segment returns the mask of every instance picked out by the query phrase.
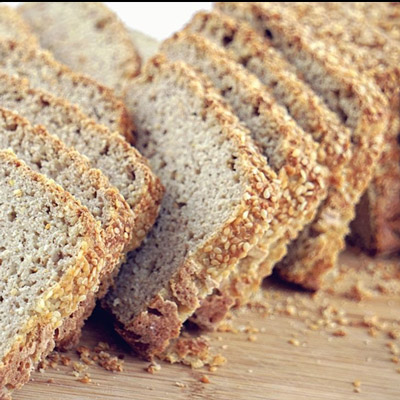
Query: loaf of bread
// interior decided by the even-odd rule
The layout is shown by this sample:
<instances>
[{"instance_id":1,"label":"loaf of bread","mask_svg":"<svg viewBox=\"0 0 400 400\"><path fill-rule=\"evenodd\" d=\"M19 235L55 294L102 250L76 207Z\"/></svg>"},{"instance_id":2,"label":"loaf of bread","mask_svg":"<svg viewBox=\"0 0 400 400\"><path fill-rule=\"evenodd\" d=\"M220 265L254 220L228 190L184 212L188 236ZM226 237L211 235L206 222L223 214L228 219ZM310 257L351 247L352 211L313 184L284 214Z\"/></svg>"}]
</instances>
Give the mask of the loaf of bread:
<instances>
[{"instance_id":1,"label":"loaf of bread","mask_svg":"<svg viewBox=\"0 0 400 400\"><path fill-rule=\"evenodd\" d=\"M39 46L38 41L36 37L32 32L29 26L23 19L16 10L12 8L5 5L0 5L0 37L3 39L12 39L24 42L28 42L34 45Z\"/></svg>"},{"instance_id":2,"label":"loaf of bread","mask_svg":"<svg viewBox=\"0 0 400 400\"><path fill-rule=\"evenodd\" d=\"M279 274L286 279L312 289L318 288L324 273L334 265L339 251L344 247L344 237L348 230L348 226L355 214L355 206L371 180L382 149L382 135L388 120L387 109L388 103L376 85L369 79L358 73L354 68L347 64L343 67L343 61L336 49L316 40L307 28L299 24L291 11L291 7L282 6L276 3L241 3L225 2L216 4L216 8L238 20L247 22L254 30L267 39L283 54L310 86L340 118L342 123L351 131L351 153L350 160L343 172L344 186L342 190L333 192L326 207L336 211L331 215L317 216L322 220L333 219L337 225L337 230L332 237L323 240L318 248L325 250L317 254L309 253L307 239L310 235L319 236L320 229L304 231L306 237L299 237L300 243L293 242L288 255L278 267Z\"/></svg>"},{"instance_id":3,"label":"loaf of bread","mask_svg":"<svg viewBox=\"0 0 400 400\"><path fill-rule=\"evenodd\" d=\"M38 38L42 47L50 51L56 59L74 70L88 75L100 83L114 90L119 95L123 95L129 82L140 72L140 60L137 52L129 37L128 31L116 15L103 4L95 2L27 2L20 6L18 10Z\"/></svg>"},{"instance_id":4,"label":"loaf of bread","mask_svg":"<svg viewBox=\"0 0 400 400\"><path fill-rule=\"evenodd\" d=\"M0 251L1 265L0 288L1 292L0 313L1 334L0 355L0 398L7 398L12 390L19 388L29 380L31 371L36 363L47 355L54 347L54 332L90 293L97 290L104 257L102 239L95 220L90 212L59 186L39 173L33 171L8 151L0 151L0 177L1 187L0 196L1 246ZM14 120L9 121L1 119L0 129L2 133L7 131L12 133L19 129Z\"/></svg>"},{"instance_id":5,"label":"loaf of bread","mask_svg":"<svg viewBox=\"0 0 400 400\"><path fill-rule=\"evenodd\" d=\"M67 67L55 61L51 54L32 45L11 40L4 40L0 39L0 70L8 74L28 79L32 87L47 91L58 97L64 98L73 104L79 105L84 112L95 121L106 126L112 131L118 132L129 141L133 141L133 128L131 120L123 103L115 97L112 91L102 86L85 76L73 72Z\"/></svg>"},{"instance_id":6,"label":"loaf of bread","mask_svg":"<svg viewBox=\"0 0 400 400\"><path fill-rule=\"evenodd\" d=\"M237 262L245 256L269 228L269 222L277 210L278 191L276 174L270 169L245 130L215 91L184 63L171 63L159 55L147 63L141 76L135 80L127 97L129 110L133 113L138 132L138 148L146 157L167 188L159 218L141 248L129 254L126 262L122 267L115 286L105 297L104 306L110 310L116 321L116 329L131 346L145 358L163 351L170 340L178 336L183 322L193 313L205 297L226 278Z\"/></svg>"},{"instance_id":7,"label":"loaf of bread","mask_svg":"<svg viewBox=\"0 0 400 400\"><path fill-rule=\"evenodd\" d=\"M172 60L180 60L186 62L207 76L244 125L250 130L251 136L260 148L262 153L282 183L282 195L279 202L279 212L271 222L270 230L248 257L241 261L228 279L217 291L216 302L220 302L221 296L238 305L246 302L259 287L264 277L270 275L274 265L284 256L287 244L296 237L301 229L313 219L318 206L326 194L326 175L324 170L317 163L317 145L309 134L304 132L291 118L285 109L277 104L270 92L257 78L240 65L231 60L225 51L219 48L203 37L183 31L164 42L159 49ZM213 311L209 316L210 311L216 308L207 300L207 306L196 312L195 322L205 328L215 324L223 316L220 311L218 319Z\"/></svg>"}]
</instances>

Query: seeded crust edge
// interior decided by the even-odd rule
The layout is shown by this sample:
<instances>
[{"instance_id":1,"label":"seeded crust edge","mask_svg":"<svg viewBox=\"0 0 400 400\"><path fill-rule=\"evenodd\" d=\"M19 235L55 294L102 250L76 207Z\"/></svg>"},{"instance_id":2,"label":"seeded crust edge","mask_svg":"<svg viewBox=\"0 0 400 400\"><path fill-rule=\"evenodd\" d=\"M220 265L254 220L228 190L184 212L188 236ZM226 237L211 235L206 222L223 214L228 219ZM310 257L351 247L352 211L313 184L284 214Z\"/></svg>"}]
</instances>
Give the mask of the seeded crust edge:
<instances>
[{"instance_id":1,"label":"seeded crust edge","mask_svg":"<svg viewBox=\"0 0 400 400\"><path fill-rule=\"evenodd\" d=\"M220 122L226 133L240 147L242 162L249 176L250 184L234 218L211 237L193 257L186 259L164 288L147 303L145 310L126 324L118 323L118 316L114 314L116 330L132 347L140 355L145 358L151 358L165 349L170 339L176 338L179 334L182 323L188 318L199 305L199 300L209 293L230 270L239 259L244 257L251 246L255 244L268 226L267 214L273 215L277 206L273 201L262 198L264 192L268 187L274 199L277 189L275 185L276 176L264 163L261 157L240 126L237 119L222 106L219 96L211 89L204 86L193 70L183 63L168 63L163 55L159 55L150 60L139 78L142 82L151 81L157 73L167 71L177 74L178 79L183 79L189 90L204 100L204 114L211 111ZM235 238L239 245L235 245L235 251L224 250L225 242L220 241L222 234L228 237L228 242ZM103 302L104 307L112 312L112 306ZM223 272L217 271L222 264ZM224 262L217 261L216 255ZM225 131L230 124L229 132Z\"/></svg>"},{"instance_id":2,"label":"seeded crust edge","mask_svg":"<svg viewBox=\"0 0 400 400\"><path fill-rule=\"evenodd\" d=\"M95 221L87 209L83 207L67 192L53 182L42 175L32 171L10 151L0 151L0 156L7 162L22 170L23 174L39 184L46 192L50 192L57 197L59 201L79 215L81 222L86 229L86 236L76 260L75 265L70 268L54 289L43 295L46 299L41 313L31 318L21 332L11 349L0 363L0 385L1 389L0 396L7 398L12 390L19 388L28 381L34 364L47 355L54 347L53 335L56 328L63 322L63 318L67 317L76 310L82 297L95 290L98 286L99 276L104 260L104 250L99 230ZM71 299L64 303L62 308L54 309L53 302L57 299L62 300L62 295L66 292L73 295ZM87 277L87 284L77 283L82 280Z\"/></svg>"},{"instance_id":3,"label":"seeded crust edge","mask_svg":"<svg viewBox=\"0 0 400 400\"><path fill-rule=\"evenodd\" d=\"M40 49L31 45L13 40L0 40L0 44L9 54L19 48L24 55L24 58L40 58L51 68L57 70L58 75L64 75L69 76L74 83L96 88L98 93L111 108L116 119L116 129L128 142L133 143L134 141L134 125L123 102L116 97L112 90L101 85L94 80L84 75L73 72L71 69L55 60L53 56L48 51Z\"/></svg>"},{"instance_id":4,"label":"seeded crust edge","mask_svg":"<svg viewBox=\"0 0 400 400\"><path fill-rule=\"evenodd\" d=\"M296 46L301 46L312 52L313 56L323 63L328 73L336 73L340 79L346 78L352 90L358 87L358 94L362 98L363 112L363 117L358 127L360 141L367 151L366 158L360 162L360 152L356 152L356 160L352 159L352 162L358 170L358 174L350 174L346 180L351 179L356 187L358 192L352 202L353 208L373 175L373 167L377 162L382 146L381 137L387 122L387 102L375 84L351 70L341 69L339 60L334 60L332 56L328 57L320 50L312 51L312 46L304 35L298 34L295 38ZM333 266L329 263L316 263L314 270L302 271L301 264L296 272L292 264L290 268L280 268L278 272L283 278L313 290L317 289L325 272ZM285 17L281 15L275 7L269 5L270 16L267 10L255 3L250 3L247 10L262 18L264 17L274 24L274 28L278 29L281 34L285 34ZM367 128L364 132L369 130L371 141L364 144L363 132L362 128ZM354 214L353 210L345 210L348 217L344 216L349 224ZM337 252L341 250L331 246L325 250ZM217 6L223 13L224 3L218 3ZM299 34L301 32L301 28L297 27ZM332 256L326 255L328 261ZM350 185L346 185L350 189L354 189ZM238 3L228 3L231 6ZM246 3L240 3L241 8ZM368 171L364 166L369 166Z\"/></svg>"}]
</instances>

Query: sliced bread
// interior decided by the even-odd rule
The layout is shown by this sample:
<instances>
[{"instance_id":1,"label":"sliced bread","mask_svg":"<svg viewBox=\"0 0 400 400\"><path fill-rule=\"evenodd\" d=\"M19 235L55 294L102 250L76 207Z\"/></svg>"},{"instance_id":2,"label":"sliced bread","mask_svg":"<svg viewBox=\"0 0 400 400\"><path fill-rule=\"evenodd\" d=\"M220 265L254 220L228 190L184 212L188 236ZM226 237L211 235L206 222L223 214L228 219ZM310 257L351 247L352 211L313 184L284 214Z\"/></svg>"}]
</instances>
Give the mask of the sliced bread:
<instances>
[{"instance_id":1,"label":"sliced bread","mask_svg":"<svg viewBox=\"0 0 400 400\"><path fill-rule=\"evenodd\" d=\"M141 76L136 79L130 90L128 108L133 113L138 132L138 148L146 156L166 187L159 219L139 250L129 254L126 262L122 267L115 286L107 295L103 304L115 316L117 332L142 356L149 358L165 349L170 340L178 336L183 322L196 310L201 302L229 273L240 259L245 257L269 227L269 222L276 211L278 195L276 174L270 169L238 120L225 106L219 95L190 68L182 62L170 63L162 56L157 56L147 63Z\"/></svg>"},{"instance_id":2,"label":"sliced bread","mask_svg":"<svg viewBox=\"0 0 400 400\"><path fill-rule=\"evenodd\" d=\"M131 120L123 103L115 97L112 91L98 84L86 76L74 73L67 67L55 61L51 54L34 46L24 43L11 40L4 40L0 39L0 70L9 74L28 79L32 87L47 91L58 97L66 98L70 103L79 105L84 113L100 124L107 126L110 130L118 132L129 141L133 141L133 128Z\"/></svg>"},{"instance_id":3,"label":"sliced bread","mask_svg":"<svg viewBox=\"0 0 400 400\"><path fill-rule=\"evenodd\" d=\"M296 237L301 229L313 219L317 208L326 194L325 172L317 163L317 146L309 134L304 132L291 118L285 109L278 105L267 88L259 80L240 65L231 60L225 51L219 48L203 37L187 32L180 32L164 42L159 49L172 60L180 60L186 62L207 76L244 125L249 129L253 140L257 143L266 159L279 178L283 192L279 202L279 212L271 222L270 229L250 255L239 263L236 268L223 285L217 289L216 300L219 304L221 296L238 305L245 303L253 292L258 289L264 277L270 275L274 266L284 255L287 244ZM196 312L195 321L203 327L216 324L223 317L221 312L218 319L212 311L216 308L207 299L206 306Z\"/></svg>"},{"instance_id":4,"label":"sliced bread","mask_svg":"<svg viewBox=\"0 0 400 400\"><path fill-rule=\"evenodd\" d=\"M400 250L400 150L398 142L398 137L400 122L399 110L400 106L400 69L399 65L400 53L400 47L384 33L367 22L365 17L354 12L348 7L339 3L325 3L316 5L312 3L305 2L300 4L283 4L284 12L288 10L293 13L298 22L307 26L311 30L312 36L337 49L342 57L342 64L346 63L359 72L367 75L373 79L388 99L391 111L389 124L385 132L385 137L382 155L375 171L375 175L358 208L358 214L352 225L353 237L357 243L370 250L381 253L391 253Z\"/></svg>"},{"instance_id":5,"label":"sliced bread","mask_svg":"<svg viewBox=\"0 0 400 400\"><path fill-rule=\"evenodd\" d=\"M134 148L127 143L119 134L110 132L106 127L98 125L92 120L88 118L76 107L71 105L66 101L39 90L31 88L27 81L0 73L0 104L7 108L14 110L27 119L34 125L42 125L52 134L57 136L68 146L74 148L89 159L92 166L101 170L104 175L108 177L112 185L118 189L130 207L132 229L126 228L124 235L130 236L125 251L137 248L154 222L157 215L163 191L160 181L152 172L145 158Z\"/></svg>"},{"instance_id":6,"label":"sliced bread","mask_svg":"<svg viewBox=\"0 0 400 400\"><path fill-rule=\"evenodd\" d=\"M103 4L95 2L26 2L17 9L40 40L40 45L51 52L57 60L65 64L75 71L81 72L90 76L102 84L114 90L119 95L123 96L129 83L140 71L140 59L124 25L114 13Z\"/></svg>"},{"instance_id":7,"label":"sliced bread","mask_svg":"<svg viewBox=\"0 0 400 400\"><path fill-rule=\"evenodd\" d=\"M52 181L33 171L8 151L0 151L0 229L1 240L0 255L1 262L0 291L1 336L0 355L0 398L7 398L12 390L19 388L29 380L31 371L36 363L47 355L54 347L54 332L71 313L75 312L79 304L90 293L98 288L100 271L103 265L103 246L97 224L90 212L59 186ZM18 129L13 118L8 122L3 119L0 130L14 132Z\"/></svg>"},{"instance_id":8,"label":"sliced bread","mask_svg":"<svg viewBox=\"0 0 400 400\"><path fill-rule=\"evenodd\" d=\"M20 41L25 41L38 46L38 41L35 35L31 31L29 26L23 19L16 10L12 8L5 5L0 5L0 37L4 39L14 39Z\"/></svg>"},{"instance_id":9,"label":"sliced bread","mask_svg":"<svg viewBox=\"0 0 400 400\"><path fill-rule=\"evenodd\" d=\"M112 277L116 274L120 263L121 255L130 237L125 233L134 230L134 225L128 205L116 189L111 186L108 180L99 170L91 169L88 160L75 151L69 149L59 140L40 127L32 128L30 124L25 120L13 113L0 109L0 122L3 128L0 132L0 148L9 148L32 169L53 180L71 194L84 206L89 210L99 225L105 251L105 264L100 275L101 286L100 293L105 294L112 281ZM57 339L59 343L67 343L66 339L70 332L62 326ZM78 339L80 335L80 330L70 333ZM5 128L14 126L14 130ZM49 224L48 229L52 228Z\"/></svg>"},{"instance_id":10,"label":"sliced bread","mask_svg":"<svg viewBox=\"0 0 400 400\"><path fill-rule=\"evenodd\" d=\"M290 250L288 255L278 267L279 274L286 279L312 289L318 288L324 275L334 265L338 252L344 247L344 235L348 230L348 226L355 214L355 206L371 180L382 149L382 135L388 120L387 109L388 103L374 83L347 65L343 66L340 54L335 49L315 40L307 29L300 25L292 15L277 4L245 3L224 2L216 4L216 8L238 20L246 22L283 54L296 69L299 74L339 117L341 121L351 132L351 158L343 173L345 189L330 198L329 208L337 211L331 216L320 216L321 220L334 219L343 230L341 235L336 235L336 240L325 242L325 253L317 255L309 253L306 246L293 244L296 248L294 252ZM314 234L319 235L319 227Z\"/></svg>"}]
</instances>

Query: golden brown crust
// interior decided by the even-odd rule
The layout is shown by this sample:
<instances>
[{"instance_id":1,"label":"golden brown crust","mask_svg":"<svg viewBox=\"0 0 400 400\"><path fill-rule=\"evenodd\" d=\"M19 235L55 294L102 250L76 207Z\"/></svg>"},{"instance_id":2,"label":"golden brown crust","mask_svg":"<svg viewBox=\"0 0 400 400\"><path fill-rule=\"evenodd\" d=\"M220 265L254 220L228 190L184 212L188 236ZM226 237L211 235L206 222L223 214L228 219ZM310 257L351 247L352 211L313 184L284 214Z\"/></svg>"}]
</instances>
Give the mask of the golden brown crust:
<instances>
[{"instance_id":1,"label":"golden brown crust","mask_svg":"<svg viewBox=\"0 0 400 400\"><path fill-rule=\"evenodd\" d=\"M125 137L127 141L132 143L134 139L133 133L134 129L133 123L122 101L117 98L111 90L99 84L86 76L72 72L69 68L56 61L49 52L39 49L34 46L12 40L0 40L0 46L11 58L14 53L18 53L19 61L22 65L24 60L37 59L46 66L54 70L57 76L71 80L74 85L81 85L93 88L97 93L109 110L110 116L110 120L108 126L111 130L118 131L121 135ZM0 61L0 66L5 62ZM14 71L18 74L18 68ZM94 114L92 117L96 117Z\"/></svg>"},{"instance_id":2,"label":"golden brown crust","mask_svg":"<svg viewBox=\"0 0 400 400\"><path fill-rule=\"evenodd\" d=\"M341 58L334 50L315 42L309 32L302 27L293 17L289 9L274 3L263 4L257 3L218 3L217 8L240 19L245 19L261 34L268 33L274 46L282 50L292 63L296 65L295 54L304 54L328 76L346 91L346 95L338 93L353 102L354 114L348 124L352 122L352 155L351 160L344 172L344 187L338 192L329 195L327 206L331 209L333 216L321 211L319 216L325 216L315 221L315 225L309 231L311 235L327 234L322 241L314 241L316 248L311 251L303 251L304 245L299 241L295 252L292 247L290 256L279 267L279 272L284 278L311 288L315 288L325 272L333 266L332 261L336 259L336 253L341 250L343 235L354 214L354 207L372 177L382 146L382 136L387 120L387 103L375 85L348 65L344 64ZM320 253L327 251L322 264L320 257L314 257L315 253ZM309 71L302 70L301 72L306 80ZM314 88L316 82L310 81L310 85ZM333 239L328 235L332 233L335 235ZM328 229L324 228L327 223Z\"/></svg>"},{"instance_id":3,"label":"golden brown crust","mask_svg":"<svg viewBox=\"0 0 400 400\"><path fill-rule=\"evenodd\" d=\"M10 151L1 151L0 156L3 162L19 169L24 176L36 183L40 189L52 195L57 202L64 205L65 212L75 214L82 226L85 239L76 258L76 262L61 278L57 285L43 294L44 305L41 312L37 312L31 317L26 326L21 328L13 346L1 362L0 367L1 396L7 396L10 391L20 387L29 380L32 363L36 363L54 347L53 336L55 329L61 325L63 319L75 311L82 300L89 293L97 290L99 283L99 276L104 264L104 248L99 230L91 214L83 207L67 192L57 185L40 174L33 172Z\"/></svg>"},{"instance_id":4,"label":"golden brown crust","mask_svg":"<svg viewBox=\"0 0 400 400\"><path fill-rule=\"evenodd\" d=\"M240 149L238 156L246 176L245 192L240 205L227 224L212 235L191 257L186 259L162 290L145 306L145 310L124 325L118 323L117 328L132 347L144 357L149 358L163 351L170 340L178 336L182 322L190 316L199 303L229 272L239 259L243 258L252 246L254 246L268 227L268 219L275 213L277 193L276 176L265 164L257 150L239 124L237 119L222 104L219 97L211 88L205 87L197 75L183 63L168 63L163 56L158 56L148 62L139 80L144 85L165 75L175 76L177 80L196 96L202 99L204 107L200 112L212 114L219 122L227 139L232 141ZM267 200L263 196L266 190L271 194ZM112 310L112 304L104 304L108 308ZM117 320L119 315L113 315Z\"/></svg>"}]
</instances>

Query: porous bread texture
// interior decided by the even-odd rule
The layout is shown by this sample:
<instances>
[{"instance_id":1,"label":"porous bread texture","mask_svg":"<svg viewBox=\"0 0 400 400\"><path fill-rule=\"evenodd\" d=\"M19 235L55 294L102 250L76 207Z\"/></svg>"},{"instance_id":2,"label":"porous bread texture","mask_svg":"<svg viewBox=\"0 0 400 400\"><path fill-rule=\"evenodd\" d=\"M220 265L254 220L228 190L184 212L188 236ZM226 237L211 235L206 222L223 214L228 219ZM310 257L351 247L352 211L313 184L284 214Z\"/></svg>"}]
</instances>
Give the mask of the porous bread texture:
<instances>
[{"instance_id":1,"label":"porous bread texture","mask_svg":"<svg viewBox=\"0 0 400 400\"><path fill-rule=\"evenodd\" d=\"M7 110L0 108L0 148L12 149L14 153L32 169L53 180L71 194L78 201L87 208L99 225L105 251L105 263L100 275L101 288L99 292L99 297L105 294L112 282L112 278L116 273L120 264L121 254L129 241L129 237L122 234L128 229L134 229L130 224L131 215L129 207L117 190L111 186L108 180L99 170L90 168L88 161L77 152L68 148L59 140L51 135L41 127L32 128L28 121ZM61 342L67 343L69 331L62 326L58 335ZM78 338L81 330L71 333ZM47 229L51 229L50 223Z\"/></svg>"},{"instance_id":2,"label":"porous bread texture","mask_svg":"<svg viewBox=\"0 0 400 400\"><path fill-rule=\"evenodd\" d=\"M269 227L269 223L277 208L278 189L276 175L267 165L239 121L224 105L217 92L203 82L193 70L182 62L170 63L161 55L149 61L131 89L128 106L134 114L138 129L138 148L147 158L167 188L158 220L141 247L128 255L127 261L122 267L114 288L108 293L103 303L114 315L118 332L142 356L148 358L163 351L170 340L178 336L182 324L195 310L203 299L226 278L237 262L247 254Z\"/></svg>"},{"instance_id":3,"label":"porous bread texture","mask_svg":"<svg viewBox=\"0 0 400 400\"><path fill-rule=\"evenodd\" d=\"M16 10L8 6L4 5L0 5L0 37L4 39L13 39L21 41L25 41L37 46L38 46L38 42L36 36L32 34L30 28Z\"/></svg>"},{"instance_id":4,"label":"porous bread texture","mask_svg":"<svg viewBox=\"0 0 400 400\"><path fill-rule=\"evenodd\" d=\"M114 90L118 95L123 96L127 87L133 78L140 73L140 58L129 37L128 31L115 13L101 3L95 2L28 2L20 6L18 10L40 41L40 45L51 52L57 60L68 66L72 69L90 76L100 83Z\"/></svg>"},{"instance_id":5,"label":"porous bread texture","mask_svg":"<svg viewBox=\"0 0 400 400\"><path fill-rule=\"evenodd\" d=\"M127 28L128 30L129 37L131 41L137 50L143 64L146 62L157 53L160 43L159 41L139 31L133 29Z\"/></svg>"},{"instance_id":6,"label":"porous bread texture","mask_svg":"<svg viewBox=\"0 0 400 400\"><path fill-rule=\"evenodd\" d=\"M51 134L55 135L68 146L74 148L89 159L92 166L99 169L119 191L130 207L130 222L120 234L125 239L128 234L130 236L124 251L132 250L139 245L156 219L163 192L163 188L159 180L151 170L146 159L135 149L116 133L112 133L105 127L97 124L92 120L86 117L77 107L70 104L66 101L39 90L31 88L27 81L0 73L0 102L2 106L14 110L29 120L31 124L44 126Z\"/></svg>"},{"instance_id":7,"label":"porous bread texture","mask_svg":"<svg viewBox=\"0 0 400 400\"><path fill-rule=\"evenodd\" d=\"M58 97L64 98L71 103L79 106L85 114L98 123L106 126L112 131L118 132L131 142L134 140L132 122L123 103L110 90L84 75L72 72L69 68L56 61L50 53L35 46L13 40L0 39L0 71L12 75L28 79L32 87L47 91Z\"/></svg>"},{"instance_id":8,"label":"porous bread texture","mask_svg":"<svg viewBox=\"0 0 400 400\"><path fill-rule=\"evenodd\" d=\"M361 232L360 236L352 235L358 244L375 252L384 253L390 253L400 250L400 200L400 150L398 144L398 132L400 103L399 98L400 69L398 61L400 57L400 49L397 43L392 40L380 30L367 23L365 18L340 3L328 2L316 5L312 3L305 2L300 4L283 3L285 8L295 15L296 20L310 29L313 37L337 49L341 56L342 65L346 64L350 67L374 80L388 100L390 108L390 121L384 135L384 147L373 178L364 196L368 199L363 199L363 204L368 203L369 209L369 229L364 230L366 226L365 213L356 217L352 225L353 233Z\"/></svg>"},{"instance_id":9,"label":"porous bread texture","mask_svg":"<svg viewBox=\"0 0 400 400\"><path fill-rule=\"evenodd\" d=\"M290 249L289 254L278 267L279 274L284 278L310 289L317 289L325 273L334 265L337 255L344 245L344 233L348 231L348 225L354 217L354 208L371 179L382 149L382 134L385 129L388 117L387 112L388 103L373 82L347 65L343 66L341 57L334 48L328 47L323 43L315 40L307 29L299 24L287 8L282 7L278 4L244 3L223 2L215 4L218 10L239 20L249 23L255 31L267 38L296 68L299 74L310 86L341 119L342 123L351 131L351 158L343 172L344 189L331 194L327 207L337 211L331 215L321 215L316 217L322 221L337 220L337 231L332 231L332 237L325 238L317 236L320 228L316 226L316 230L304 231L306 238L299 237L299 245L292 243L296 250ZM321 242L317 247L322 250L314 253L308 252L307 242L302 243L308 236L314 234Z\"/></svg>"},{"instance_id":10,"label":"porous bread texture","mask_svg":"<svg viewBox=\"0 0 400 400\"><path fill-rule=\"evenodd\" d=\"M266 88L258 79L228 57L225 51L217 47L203 37L186 32L180 32L164 42L160 49L172 60L183 60L206 75L241 121L249 130L253 139L280 180L282 193L279 203L279 212L271 222L270 229L250 255L240 262L224 283L217 290L218 303L222 292L225 298L229 297L238 305L246 302L251 295L260 285L264 277L270 274L275 263L280 260L283 252L270 254L271 247L278 246L284 249L289 241L294 239L303 226L312 220L319 204L326 194L326 172L317 163L317 147L310 135L306 133L293 121L284 108L279 106ZM210 311L210 301L207 301L207 306L196 312L194 319L203 328L210 324L210 320L217 322L213 312L213 318L206 317ZM263 268L258 268L263 260Z\"/></svg>"},{"instance_id":11,"label":"porous bread texture","mask_svg":"<svg viewBox=\"0 0 400 400\"><path fill-rule=\"evenodd\" d=\"M0 398L6 398L12 390L19 388L29 380L30 373L36 363L54 348L53 336L55 329L61 325L64 319L76 310L79 304L90 293L98 289L99 275L103 267L104 250L98 227L92 215L67 192L50 180L30 169L9 151L0 151L0 179L1 183L0 200L1 242L0 255L2 266L0 276L1 293L0 312L1 316L0 373ZM13 124L0 129L15 129Z\"/></svg>"}]
</instances>

